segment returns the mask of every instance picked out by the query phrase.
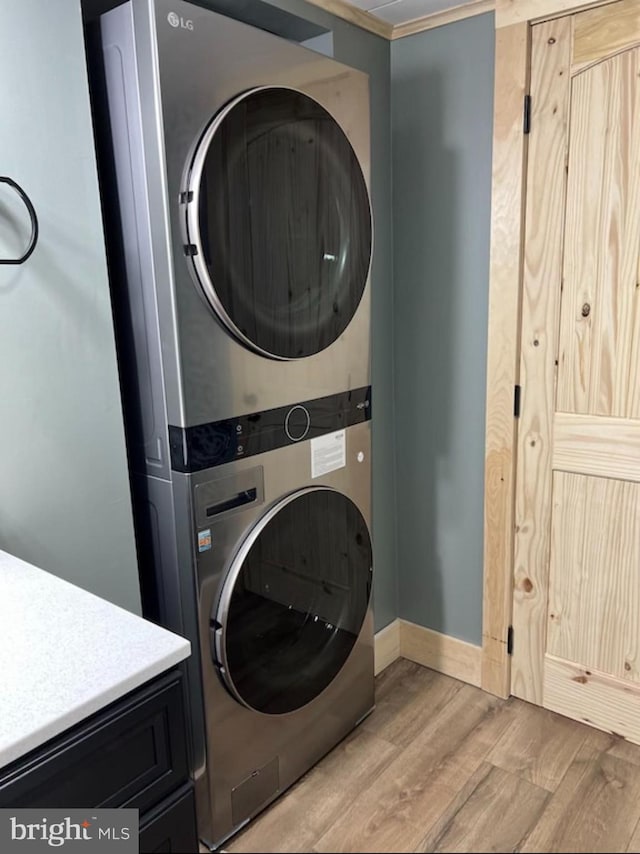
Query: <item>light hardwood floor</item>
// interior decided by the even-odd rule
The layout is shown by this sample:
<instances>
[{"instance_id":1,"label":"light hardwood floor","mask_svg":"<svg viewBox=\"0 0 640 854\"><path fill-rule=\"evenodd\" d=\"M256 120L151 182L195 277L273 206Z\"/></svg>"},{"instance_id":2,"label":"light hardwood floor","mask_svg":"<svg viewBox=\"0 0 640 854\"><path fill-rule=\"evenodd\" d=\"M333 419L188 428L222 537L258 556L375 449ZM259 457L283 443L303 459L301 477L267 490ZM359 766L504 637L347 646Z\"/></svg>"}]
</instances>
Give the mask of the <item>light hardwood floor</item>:
<instances>
[{"instance_id":1,"label":"light hardwood floor","mask_svg":"<svg viewBox=\"0 0 640 854\"><path fill-rule=\"evenodd\" d=\"M306 776L224 847L227 852L583 852L640 852L640 747L513 698L506 701L400 658L377 677L376 711Z\"/></svg>"}]
</instances>

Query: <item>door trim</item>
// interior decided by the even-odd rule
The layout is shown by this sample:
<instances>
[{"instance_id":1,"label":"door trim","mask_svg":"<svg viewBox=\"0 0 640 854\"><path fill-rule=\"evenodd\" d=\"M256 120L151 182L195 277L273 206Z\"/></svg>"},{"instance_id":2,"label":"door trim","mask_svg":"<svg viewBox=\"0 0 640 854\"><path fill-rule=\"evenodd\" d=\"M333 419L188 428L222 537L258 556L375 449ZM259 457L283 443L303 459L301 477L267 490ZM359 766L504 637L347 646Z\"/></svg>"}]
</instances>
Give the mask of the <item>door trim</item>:
<instances>
[{"instance_id":1,"label":"door trim","mask_svg":"<svg viewBox=\"0 0 640 854\"><path fill-rule=\"evenodd\" d=\"M496 34L490 273L488 335L485 455L483 630L481 688L504 698L510 694L510 664L507 651L507 634L511 619L516 422L514 416L514 397L518 376L527 140L523 130L523 106L529 83L530 29L528 21L497 29Z\"/></svg>"},{"instance_id":2,"label":"door trim","mask_svg":"<svg viewBox=\"0 0 640 854\"><path fill-rule=\"evenodd\" d=\"M527 137L523 130L524 97L529 89L531 28L534 23L604 5L611 5L618 0L588 2L581 0L496 0L496 36L490 266L485 446L483 626L481 688L504 698L510 695L511 667L507 641L512 613L515 506L516 485L515 481L517 433L514 412L514 391L519 382L520 345L527 160Z\"/></svg>"},{"instance_id":3,"label":"door trim","mask_svg":"<svg viewBox=\"0 0 640 854\"><path fill-rule=\"evenodd\" d=\"M610 3L617 0L544 0L459 0L459 5L425 15L399 24L391 24L365 10L355 6L346 0L306 0L311 4L337 17L388 40L398 39L491 11L496 11L496 27L503 27L524 22L537 22L572 12L593 8ZM380 0L380 6L385 0Z\"/></svg>"}]
</instances>

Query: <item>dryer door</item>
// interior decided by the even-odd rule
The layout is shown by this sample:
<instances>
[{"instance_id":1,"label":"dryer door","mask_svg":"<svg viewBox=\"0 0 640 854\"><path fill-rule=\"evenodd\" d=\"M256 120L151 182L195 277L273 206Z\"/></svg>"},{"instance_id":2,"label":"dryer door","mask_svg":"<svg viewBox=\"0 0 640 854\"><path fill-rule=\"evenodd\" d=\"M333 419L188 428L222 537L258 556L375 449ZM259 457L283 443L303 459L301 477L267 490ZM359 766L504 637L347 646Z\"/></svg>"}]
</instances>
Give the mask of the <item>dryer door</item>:
<instances>
[{"instance_id":1,"label":"dryer door","mask_svg":"<svg viewBox=\"0 0 640 854\"><path fill-rule=\"evenodd\" d=\"M371 260L372 228L368 191L356 154L341 127L319 103L298 91L281 87L260 87L244 93L229 103L212 121L200 141L188 171L187 189L184 195L189 262L202 292L224 325L247 346L267 357L293 360L315 354L332 344L348 326L363 295Z\"/></svg>"},{"instance_id":2,"label":"dryer door","mask_svg":"<svg viewBox=\"0 0 640 854\"><path fill-rule=\"evenodd\" d=\"M366 522L354 503L336 490L314 486L291 494L271 508L242 544L230 568L214 618L214 657L221 675L232 694L247 707L268 714L288 713L306 705L325 689L341 669L356 642L369 606L372 574L372 549Z\"/></svg>"}]
</instances>

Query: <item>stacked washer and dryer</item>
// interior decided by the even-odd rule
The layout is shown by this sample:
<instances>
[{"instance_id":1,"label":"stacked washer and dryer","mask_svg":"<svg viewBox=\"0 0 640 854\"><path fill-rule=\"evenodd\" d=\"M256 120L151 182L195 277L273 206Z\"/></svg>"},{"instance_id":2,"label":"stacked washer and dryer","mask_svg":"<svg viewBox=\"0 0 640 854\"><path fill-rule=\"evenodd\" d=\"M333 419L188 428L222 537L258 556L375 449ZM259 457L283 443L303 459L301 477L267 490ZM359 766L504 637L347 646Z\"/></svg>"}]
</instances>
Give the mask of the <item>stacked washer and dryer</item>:
<instances>
[{"instance_id":1,"label":"stacked washer and dryer","mask_svg":"<svg viewBox=\"0 0 640 854\"><path fill-rule=\"evenodd\" d=\"M118 226L113 277L142 578L147 613L192 640L188 678L199 832L212 847L220 844L313 765L371 711L374 702L371 520L370 267L373 230L369 197L369 92L364 74L290 42L180 0L132 0L102 16L100 25L104 99L110 128Z\"/></svg>"}]
</instances>

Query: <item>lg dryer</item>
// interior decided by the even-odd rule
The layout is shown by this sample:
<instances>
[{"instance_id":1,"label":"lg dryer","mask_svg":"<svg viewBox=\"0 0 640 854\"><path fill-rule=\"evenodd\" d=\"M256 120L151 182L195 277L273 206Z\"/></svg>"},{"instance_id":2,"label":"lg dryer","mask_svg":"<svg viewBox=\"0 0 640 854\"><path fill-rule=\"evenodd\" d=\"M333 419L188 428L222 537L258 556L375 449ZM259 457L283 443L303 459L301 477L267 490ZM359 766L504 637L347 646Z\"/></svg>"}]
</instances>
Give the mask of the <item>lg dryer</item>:
<instances>
[{"instance_id":1,"label":"lg dryer","mask_svg":"<svg viewBox=\"0 0 640 854\"><path fill-rule=\"evenodd\" d=\"M370 341L369 275L372 246L372 222L369 195L369 96L367 75L296 44L181 0L132 0L101 17L106 93L112 137L128 293L137 326L138 373L152 391L142 410L147 455L152 462L164 451L165 424L188 427L369 385Z\"/></svg>"}]
</instances>

